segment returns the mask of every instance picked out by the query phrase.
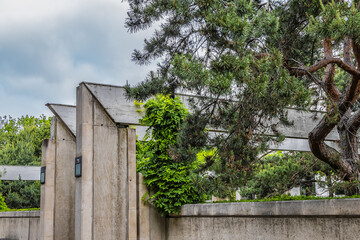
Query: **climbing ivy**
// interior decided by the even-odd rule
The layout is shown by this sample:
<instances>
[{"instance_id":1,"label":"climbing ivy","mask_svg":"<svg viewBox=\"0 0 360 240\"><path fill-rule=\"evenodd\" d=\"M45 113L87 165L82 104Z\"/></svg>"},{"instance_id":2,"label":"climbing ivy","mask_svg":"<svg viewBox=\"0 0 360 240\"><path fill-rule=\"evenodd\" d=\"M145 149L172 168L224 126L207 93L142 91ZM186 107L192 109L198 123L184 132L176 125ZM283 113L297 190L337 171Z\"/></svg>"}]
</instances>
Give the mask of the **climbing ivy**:
<instances>
[{"instance_id":1,"label":"climbing ivy","mask_svg":"<svg viewBox=\"0 0 360 240\"><path fill-rule=\"evenodd\" d=\"M168 214L178 213L183 204L199 202L203 201L204 197L200 195L194 187L189 177L189 173L194 166L176 161L176 157L172 156L172 147L176 142L177 135L180 127L186 117L188 112L181 102L179 98L173 98L163 95L159 95L153 99L148 100L144 105L145 111L145 116L140 120L143 125L149 126L144 142L137 142L137 171L143 174L145 183L151 193L143 197L147 201L152 203L163 215Z\"/></svg>"}]
</instances>

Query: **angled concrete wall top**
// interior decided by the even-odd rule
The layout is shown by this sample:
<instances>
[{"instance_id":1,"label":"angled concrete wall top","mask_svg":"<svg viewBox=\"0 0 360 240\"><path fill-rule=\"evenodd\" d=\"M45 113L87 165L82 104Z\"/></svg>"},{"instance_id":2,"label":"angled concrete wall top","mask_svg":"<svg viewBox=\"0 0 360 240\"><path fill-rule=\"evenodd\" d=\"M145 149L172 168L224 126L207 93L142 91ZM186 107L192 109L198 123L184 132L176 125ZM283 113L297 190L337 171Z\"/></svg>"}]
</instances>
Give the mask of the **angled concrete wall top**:
<instances>
[{"instance_id":1,"label":"angled concrete wall top","mask_svg":"<svg viewBox=\"0 0 360 240\"><path fill-rule=\"evenodd\" d=\"M130 125L139 125L139 119L142 118L143 114L136 111L137 109L133 101L128 100L126 97L126 92L124 87L108 85L97 84L91 83L84 83L89 90L95 98L99 101L115 123L118 123Z\"/></svg>"},{"instance_id":2,"label":"angled concrete wall top","mask_svg":"<svg viewBox=\"0 0 360 240\"><path fill-rule=\"evenodd\" d=\"M135 105L133 101L128 99L124 87L92 83L83 83L95 98L98 100L115 123L122 125L138 125L137 132L140 140L145 133L146 127L140 126L139 119L143 118L143 112L137 107ZM289 108L288 113L289 120L294 122L294 126L285 126L279 125L277 129L285 135L286 139L285 141L279 144L271 144L269 149L278 150L311 151L308 142L308 134L317 124L325 112L318 112L310 111L312 112L297 111L299 110ZM334 147L337 147L336 141L339 137L337 132L334 129L326 138L328 144ZM177 94L188 109L189 107L188 101L189 95L183 95ZM267 134L271 135L274 133L270 132ZM214 131L215 134L219 131Z\"/></svg>"},{"instance_id":3,"label":"angled concrete wall top","mask_svg":"<svg viewBox=\"0 0 360 240\"><path fill-rule=\"evenodd\" d=\"M48 103L50 104L46 104L46 105L52 112L64 125L71 134L75 137L76 135L76 106L59 104L54 104Z\"/></svg>"},{"instance_id":4,"label":"angled concrete wall top","mask_svg":"<svg viewBox=\"0 0 360 240\"><path fill-rule=\"evenodd\" d=\"M135 106L134 102L127 99L124 87L91 83L83 83L97 100L101 103L110 116L116 123L132 125L139 125L139 119L143 118L143 113ZM279 125L277 129L287 137L308 139L308 134L316 125L322 116L323 112L302 112L295 109L290 109L289 107L288 114L289 120L294 122L294 125L289 127ZM189 107L188 101L189 95L183 95L177 94L188 109ZM339 138L337 132L333 131L328 135L327 140L336 140ZM268 132L270 136L272 133Z\"/></svg>"}]
</instances>

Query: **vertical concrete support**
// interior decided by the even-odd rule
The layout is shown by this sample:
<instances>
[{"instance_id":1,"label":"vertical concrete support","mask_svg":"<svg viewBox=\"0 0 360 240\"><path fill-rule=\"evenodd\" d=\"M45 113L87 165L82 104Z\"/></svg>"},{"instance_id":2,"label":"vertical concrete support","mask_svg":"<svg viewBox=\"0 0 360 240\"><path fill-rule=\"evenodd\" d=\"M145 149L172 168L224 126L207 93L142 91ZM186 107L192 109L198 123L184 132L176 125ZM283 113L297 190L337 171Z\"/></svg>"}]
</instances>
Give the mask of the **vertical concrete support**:
<instances>
[{"instance_id":1,"label":"vertical concrete support","mask_svg":"<svg viewBox=\"0 0 360 240\"><path fill-rule=\"evenodd\" d=\"M91 95L87 90L83 84L77 88L76 129L77 134L76 143L76 157L82 157L82 177L75 179L75 239L79 240L80 239L89 240L93 239L93 161L93 100Z\"/></svg>"},{"instance_id":2,"label":"vertical concrete support","mask_svg":"<svg viewBox=\"0 0 360 240\"><path fill-rule=\"evenodd\" d=\"M59 240L73 240L75 237L74 229L75 225L74 213L75 209L75 182L74 169L75 147L76 147L75 138L65 127L63 123L58 120L56 122L56 133L55 138L56 144L55 181L55 208L54 216L55 224L54 239Z\"/></svg>"},{"instance_id":3,"label":"vertical concrete support","mask_svg":"<svg viewBox=\"0 0 360 240\"><path fill-rule=\"evenodd\" d=\"M128 156L127 160L128 164L128 194L129 208L128 213L129 223L128 227L129 231L129 240L137 240L137 212L138 207L137 204L137 185L136 162L136 133L135 129L131 129L127 128L128 129L120 129L120 131L125 131L127 136L127 146ZM122 144L122 142L119 143Z\"/></svg>"},{"instance_id":4,"label":"vertical concrete support","mask_svg":"<svg viewBox=\"0 0 360 240\"><path fill-rule=\"evenodd\" d=\"M75 138L68 130L60 120L54 117L52 123L52 138L44 141L42 147L42 166L46 166L46 176L45 183L41 187L41 219L40 217L41 235L42 239L70 240L74 239L74 195L75 191L74 186L75 181L74 172L75 142Z\"/></svg>"},{"instance_id":5,"label":"vertical concrete support","mask_svg":"<svg viewBox=\"0 0 360 240\"><path fill-rule=\"evenodd\" d=\"M149 204L144 202L142 198L147 191L146 185L144 183L142 174L138 172L138 208L139 206L138 213L138 240L166 240L166 220L164 216L163 218L154 207Z\"/></svg>"},{"instance_id":6,"label":"vertical concrete support","mask_svg":"<svg viewBox=\"0 0 360 240\"><path fill-rule=\"evenodd\" d=\"M50 139L47 139L42 142L42 167L46 166L45 184L41 185L40 214L40 233L41 239L46 240L50 240L54 239L54 220L55 198L55 147L56 145L54 140Z\"/></svg>"},{"instance_id":7,"label":"vertical concrete support","mask_svg":"<svg viewBox=\"0 0 360 240\"><path fill-rule=\"evenodd\" d=\"M75 209L75 233L76 239L82 240L105 239L109 240L137 239L137 203L136 199L137 189L136 179L135 130L120 126L119 128L108 115L102 106L88 90L85 84L81 84L77 90L77 123L76 156L82 158L82 176L76 179Z\"/></svg>"}]
</instances>

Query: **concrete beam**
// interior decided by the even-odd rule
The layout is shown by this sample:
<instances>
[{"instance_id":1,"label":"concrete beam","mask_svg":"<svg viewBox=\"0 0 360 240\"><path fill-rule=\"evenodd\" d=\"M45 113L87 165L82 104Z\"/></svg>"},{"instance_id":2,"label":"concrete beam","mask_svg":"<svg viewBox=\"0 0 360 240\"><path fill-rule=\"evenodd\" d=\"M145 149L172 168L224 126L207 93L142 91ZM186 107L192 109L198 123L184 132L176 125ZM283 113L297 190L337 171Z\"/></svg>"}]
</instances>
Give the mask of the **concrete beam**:
<instances>
[{"instance_id":1,"label":"concrete beam","mask_svg":"<svg viewBox=\"0 0 360 240\"><path fill-rule=\"evenodd\" d=\"M36 166L9 166L1 165L0 168L1 180L19 180L19 178L22 180L40 180L40 167Z\"/></svg>"},{"instance_id":2,"label":"concrete beam","mask_svg":"<svg viewBox=\"0 0 360 240\"><path fill-rule=\"evenodd\" d=\"M310 152L311 152L311 150L309 144L308 139L293 138L285 138L283 142L279 143L273 143L269 145L269 150L273 150L288 151ZM336 149L340 148L339 147L336 141L325 141L327 145L328 145Z\"/></svg>"},{"instance_id":3,"label":"concrete beam","mask_svg":"<svg viewBox=\"0 0 360 240\"><path fill-rule=\"evenodd\" d=\"M67 130L75 137L76 135L76 106L59 104L55 104L49 103L50 104L46 104L46 105L52 112L64 125Z\"/></svg>"},{"instance_id":4,"label":"concrete beam","mask_svg":"<svg viewBox=\"0 0 360 240\"><path fill-rule=\"evenodd\" d=\"M318 217L325 216L344 217L348 216L355 217L360 217L360 208L353 206L359 206L360 202L360 199L329 199L327 200L312 200L290 201L258 202L245 202L223 203L199 204L191 204L182 206L180 214L169 216L172 217L246 217L276 217L285 216L308 217Z\"/></svg>"},{"instance_id":5,"label":"concrete beam","mask_svg":"<svg viewBox=\"0 0 360 240\"><path fill-rule=\"evenodd\" d=\"M140 109L135 106L134 102L127 99L125 87L92 83L84 83L84 84L92 94L102 105L114 122L125 125L140 125L139 121L143 116L144 113L140 111ZM286 137L302 139L307 139L309 133L317 124L323 115L325 113L312 111L306 112L288 108L288 114L289 120L294 122L294 126L286 126L278 125L277 130L283 133ZM334 130L327 136L326 140L331 141L335 141L339 139L338 133ZM188 102L189 96L185 95L177 94L188 109L190 109ZM274 133L270 132L267 134L271 135Z\"/></svg>"}]
</instances>

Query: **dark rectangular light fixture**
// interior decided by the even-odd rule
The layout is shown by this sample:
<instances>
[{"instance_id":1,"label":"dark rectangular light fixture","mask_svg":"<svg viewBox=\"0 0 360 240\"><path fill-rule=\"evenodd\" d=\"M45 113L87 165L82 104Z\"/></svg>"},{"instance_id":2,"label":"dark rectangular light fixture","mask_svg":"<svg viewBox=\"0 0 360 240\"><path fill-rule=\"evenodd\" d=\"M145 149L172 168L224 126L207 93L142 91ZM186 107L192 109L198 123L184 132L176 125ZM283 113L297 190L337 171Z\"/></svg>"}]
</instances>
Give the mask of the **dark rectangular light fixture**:
<instances>
[{"instance_id":1,"label":"dark rectangular light fixture","mask_svg":"<svg viewBox=\"0 0 360 240\"><path fill-rule=\"evenodd\" d=\"M75 160L75 177L81 177L82 175L82 157L80 156L81 157L76 157Z\"/></svg>"},{"instance_id":2,"label":"dark rectangular light fixture","mask_svg":"<svg viewBox=\"0 0 360 240\"><path fill-rule=\"evenodd\" d=\"M41 167L40 179L40 183L43 184L45 184L46 170L46 166L42 166L44 167Z\"/></svg>"}]
</instances>

